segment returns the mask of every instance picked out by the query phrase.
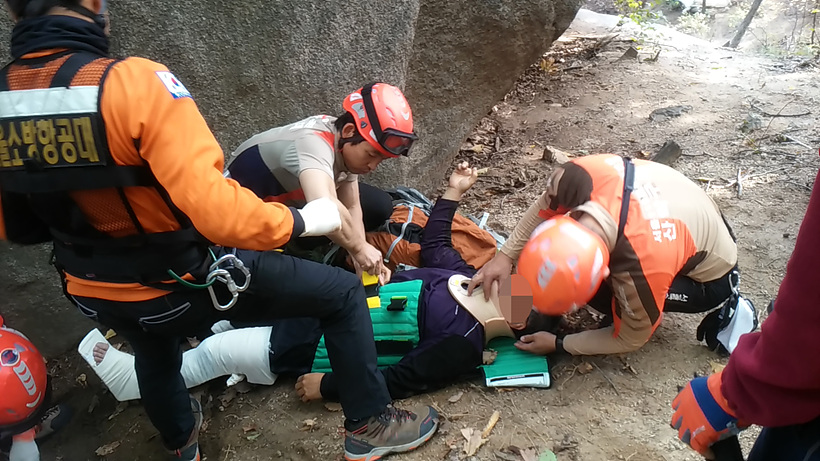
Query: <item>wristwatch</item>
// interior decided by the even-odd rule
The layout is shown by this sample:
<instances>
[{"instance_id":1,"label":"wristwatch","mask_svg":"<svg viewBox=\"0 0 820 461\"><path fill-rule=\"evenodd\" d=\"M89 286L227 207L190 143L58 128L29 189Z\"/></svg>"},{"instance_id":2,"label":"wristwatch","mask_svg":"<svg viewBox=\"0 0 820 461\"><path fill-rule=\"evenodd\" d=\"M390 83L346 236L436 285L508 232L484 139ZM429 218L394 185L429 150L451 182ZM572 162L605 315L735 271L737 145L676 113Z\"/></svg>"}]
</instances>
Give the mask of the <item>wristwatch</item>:
<instances>
[{"instance_id":1,"label":"wristwatch","mask_svg":"<svg viewBox=\"0 0 820 461\"><path fill-rule=\"evenodd\" d=\"M563 339L557 336L556 335L555 346L555 352L564 353L566 353L566 351L563 344Z\"/></svg>"}]
</instances>

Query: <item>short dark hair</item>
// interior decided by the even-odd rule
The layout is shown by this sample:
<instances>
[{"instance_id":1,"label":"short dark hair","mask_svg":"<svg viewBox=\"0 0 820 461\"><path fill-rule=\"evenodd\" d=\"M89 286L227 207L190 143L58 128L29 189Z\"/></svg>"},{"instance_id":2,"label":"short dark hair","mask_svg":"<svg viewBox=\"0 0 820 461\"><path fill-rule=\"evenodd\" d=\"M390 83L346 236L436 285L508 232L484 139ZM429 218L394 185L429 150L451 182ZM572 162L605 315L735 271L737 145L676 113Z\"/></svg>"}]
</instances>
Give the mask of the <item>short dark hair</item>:
<instances>
[{"instance_id":1,"label":"short dark hair","mask_svg":"<svg viewBox=\"0 0 820 461\"><path fill-rule=\"evenodd\" d=\"M366 140L359 134L359 127L355 125L357 124L352 114L346 111L344 114L339 116L334 122L334 127L340 134L339 142L337 147L340 151L344 144L350 143L356 145ZM352 136L348 138L341 137L341 133L343 129L348 124L354 124L356 127L356 133Z\"/></svg>"},{"instance_id":2,"label":"short dark hair","mask_svg":"<svg viewBox=\"0 0 820 461\"><path fill-rule=\"evenodd\" d=\"M12 13L19 18L31 18L45 15L53 8L59 6L76 6L80 4L80 0L6 0Z\"/></svg>"}]
</instances>

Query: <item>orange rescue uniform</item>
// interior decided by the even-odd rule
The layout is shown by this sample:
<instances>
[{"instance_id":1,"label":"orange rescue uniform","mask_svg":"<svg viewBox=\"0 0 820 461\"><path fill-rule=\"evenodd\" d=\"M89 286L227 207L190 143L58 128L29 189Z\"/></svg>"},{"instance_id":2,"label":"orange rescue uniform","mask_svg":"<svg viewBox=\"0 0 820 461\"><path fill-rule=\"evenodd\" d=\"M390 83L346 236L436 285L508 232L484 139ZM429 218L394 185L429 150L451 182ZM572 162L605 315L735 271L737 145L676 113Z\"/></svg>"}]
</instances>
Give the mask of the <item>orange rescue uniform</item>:
<instances>
[{"instance_id":1,"label":"orange rescue uniform","mask_svg":"<svg viewBox=\"0 0 820 461\"><path fill-rule=\"evenodd\" d=\"M594 155L576 159L556 169L550 177L547 190L528 210L501 251L515 261L535 227L546 219L559 214L588 213L603 229L605 242L610 252L610 284L613 295L614 326L569 335L564 338L563 349L574 355L609 354L636 350L646 343L660 323L667 293L674 277L681 274L702 283L719 279L732 270L737 262L737 247L717 205L702 189L679 172L662 164L641 160L633 160L635 167L634 188L629 201L629 210L623 238L616 240L624 185L624 164L621 157L613 155Z\"/></svg>"},{"instance_id":2,"label":"orange rescue uniform","mask_svg":"<svg viewBox=\"0 0 820 461\"><path fill-rule=\"evenodd\" d=\"M176 208L188 218L197 232L207 240L218 245L254 250L271 250L286 244L294 234L294 211L279 203L265 203L235 181L223 177L224 155L190 95L171 92L177 82L164 65L145 59L132 57L114 63L105 77L99 92L99 110L105 123L105 132L111 157L117 165L147 165ZM123 191L145 233L169 232L179 229L179 223L156 189L147 187L126 187ZM165 295L167 291L135 283L110 283L92 280L66 273L66 287L69 294L118 301L142 301ZM114 188L71 192L72 196L93 226L113 237L128 235L132 226L128 215L115 216L95 211L95 206L117 194ZM57 57L43 66L12 65L8 73L9 93L46 87L66 57ZM80 69L72 80L71 87L93 85L100 81L100 73L111 60L102 57ZM7 235L2 202L0 200L0 239L13 238ZM24 59L57 55L63 50L51 50L25 55ZM297 227L301 227L301 218L297 217Z\"/></svg>"}]
</instances>

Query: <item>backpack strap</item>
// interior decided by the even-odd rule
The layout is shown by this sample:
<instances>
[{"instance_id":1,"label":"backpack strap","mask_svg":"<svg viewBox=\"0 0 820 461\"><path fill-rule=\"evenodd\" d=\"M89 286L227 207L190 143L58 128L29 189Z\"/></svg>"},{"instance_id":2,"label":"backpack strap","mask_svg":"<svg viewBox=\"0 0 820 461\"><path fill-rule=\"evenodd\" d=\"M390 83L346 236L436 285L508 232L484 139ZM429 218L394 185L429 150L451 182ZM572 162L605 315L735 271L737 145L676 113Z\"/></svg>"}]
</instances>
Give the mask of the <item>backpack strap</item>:
<instances>
[{"instance_id":1,"label":"backpack strap","mask_svg":"<svg viewBox=\"0 0 820 461\"><path fill-rule=\"evenodd\" d=\"M394 239L384 257L384 262L389 263L391 255L395 248L398 244L404 237L408 226L412 221L413 214L415 207L412 205L405 205L409 208L407 220L402 225L400 234Z\"/></svg>"}]
</instances>

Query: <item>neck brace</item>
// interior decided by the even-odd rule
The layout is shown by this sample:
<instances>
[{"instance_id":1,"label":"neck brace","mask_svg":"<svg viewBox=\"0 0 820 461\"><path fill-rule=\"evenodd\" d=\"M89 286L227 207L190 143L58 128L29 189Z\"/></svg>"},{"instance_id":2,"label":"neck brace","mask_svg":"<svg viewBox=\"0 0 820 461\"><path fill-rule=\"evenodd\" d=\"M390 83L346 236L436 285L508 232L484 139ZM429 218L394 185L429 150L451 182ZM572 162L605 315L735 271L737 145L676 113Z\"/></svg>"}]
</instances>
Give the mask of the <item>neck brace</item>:
<instances>
[{"instance_id":1,"label":"neck brace","mask_svg":"<svg viewBox=\"0 0 820 461\"><path fill-rule=\"evenodd\" d=\"M483 326L485 334L485 344L494 338L504 336L514 338L514 335L506 320L500 312L498 306L498 300L496 296L490 301L485 301L482 286L475 289L472 296L468 295L464 285L471 279L462 275L458 274L450 277L448 281L448 289L452 297L479 322Z\"/></svg>"}]
</instances>

